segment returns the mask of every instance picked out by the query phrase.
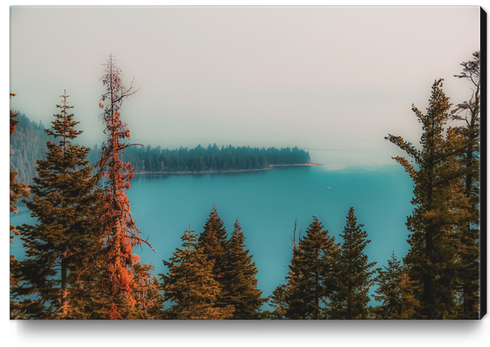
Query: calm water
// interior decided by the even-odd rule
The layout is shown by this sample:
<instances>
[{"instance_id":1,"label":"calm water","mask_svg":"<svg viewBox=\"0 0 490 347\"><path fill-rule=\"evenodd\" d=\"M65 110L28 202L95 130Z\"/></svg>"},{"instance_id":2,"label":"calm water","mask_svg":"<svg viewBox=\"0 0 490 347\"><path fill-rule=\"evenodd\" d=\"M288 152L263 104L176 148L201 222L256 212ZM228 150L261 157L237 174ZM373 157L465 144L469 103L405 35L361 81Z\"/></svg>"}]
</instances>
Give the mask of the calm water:
<instances>
[{"instance_id":1,"label":"calm water","mask_svg":"<svg viewBox=\"0 0 490 347\"><path fill-rule=\"evenodd\" d=\"M191 175L139 175L133 179L128 193L135 220L144 237L150 242L157 252L155 253L145 246L136 249L143 262L154 263L156 274L166 271L161 259L168 259L181 243L180 237L188 227L200 234L214 203L228 233L232 233L234 222L238 218L246 238L245 243L258 269L257 279L264 296L270 295L275 288L284 281L292 251L292 238L295 220L297 219L297 232L304 234L315 214L330 233L340 242L339 234L343 229L349 208L353 205L359 223L363 223L371 241L366 250L370 261L378 261L378 266L385 265L393 250L401 260L409 248L406 239L408 234L405 226L406 216L411 213L412 182L402 168L397 166L388 166L376 169L365 169L330 171L321 166L307 167L277 168L271 171L239 173ZM11 223L15 225L30 221L29 213L21 206L19 214L11 218ZM12 254L23 257L19 238L11 248Z\"/></svg>"}]
</instances>

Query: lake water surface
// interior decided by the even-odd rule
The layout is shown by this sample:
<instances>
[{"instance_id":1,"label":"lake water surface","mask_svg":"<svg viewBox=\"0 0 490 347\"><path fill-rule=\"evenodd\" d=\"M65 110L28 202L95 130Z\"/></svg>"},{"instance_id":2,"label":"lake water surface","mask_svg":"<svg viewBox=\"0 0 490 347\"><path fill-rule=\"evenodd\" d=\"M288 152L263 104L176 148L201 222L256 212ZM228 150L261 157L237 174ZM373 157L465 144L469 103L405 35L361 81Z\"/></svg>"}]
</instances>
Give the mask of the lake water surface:
<instances>
[{"instance_id":1,"label":"lake water surface","mask_svg":"<svg viewBox=\"0 0 490 347\"><path fill-rule=\"evenodd\" d=\"M132 211L138 227L158 253L145 246L135 249L145 263L152 262L156 273L166 272L161 259L168 260L177 247L181 246L181 237L186 229L190 228L200 234L214 204L228 233L232 233L235 220L239 219L245 238L245 244L258 268L257 281L264 296L270 295L276 287L284 282L292 252L292 239L295 220L297 220L297 234L305 231L316 215L330 234L336 237L336 243L341 241L338 235L342 232L349 208L353 206L359 223L363 224L371 242L365 249L370 261L376 261L378 266L385 265L394 250L399 260L408 252L406 218L411 213L412 181L401 167L392 165L371 169L351 169L328 171L322 166L277 168L269 171L188 175L137 175L131 182L131 187L128 192ZM18 215L11 216L11 224L33 223L27 210L21 206ZM18 237L10 252L21 258L22 248Z\"/></svg>"}]
</instances>

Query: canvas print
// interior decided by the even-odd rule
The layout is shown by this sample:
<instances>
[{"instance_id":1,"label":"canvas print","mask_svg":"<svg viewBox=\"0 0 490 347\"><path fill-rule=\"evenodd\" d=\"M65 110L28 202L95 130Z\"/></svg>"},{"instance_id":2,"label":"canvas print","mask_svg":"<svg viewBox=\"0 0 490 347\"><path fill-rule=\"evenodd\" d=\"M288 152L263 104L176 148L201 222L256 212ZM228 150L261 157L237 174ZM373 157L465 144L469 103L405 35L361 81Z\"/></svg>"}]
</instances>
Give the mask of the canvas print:
<instances>
[{"instance_id":1,"label":"canvas print","mask_svg":"<svg viewBox=\"0 0 490 347\"><path fill-rule=\"evenodd\" d=\"M486 314L485 280L482 276L481 174L481 59L486 59L480 31L487 14L478 6L440 7L336 7L330 6L126 7L12 6L10 12L10 320L474 320Z\"/></svg>"}]
</instances>

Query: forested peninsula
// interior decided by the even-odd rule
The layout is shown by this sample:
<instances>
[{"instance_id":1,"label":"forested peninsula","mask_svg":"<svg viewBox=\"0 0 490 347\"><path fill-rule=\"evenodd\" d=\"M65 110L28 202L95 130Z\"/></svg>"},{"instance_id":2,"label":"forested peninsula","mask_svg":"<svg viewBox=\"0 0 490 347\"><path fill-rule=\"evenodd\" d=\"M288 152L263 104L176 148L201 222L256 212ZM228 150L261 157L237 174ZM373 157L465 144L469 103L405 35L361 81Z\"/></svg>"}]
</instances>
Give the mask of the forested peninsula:
<instances>
[{"instance_id":1,"label":"forested peninsula","mask_svg":"<svg viewBox=\"0 0 490 347\"><path fill-rule=\"evenodd\" d=\"M273 147L269 148L261 148L224 146L220 148L216 144L206 147L199 145L195 148L163 149L159 146L155 147L149 146L132 146L126 149L122 155L122 160L131 163L135 173L192 173L225 172L262 170L269 169L273 166L286 165L304 165L310 163L310 157L309 153L296 147L292 148L287 147L279 149ZM99 148L95 145L91 153L91 162L97 161Z\"/></svg>"},{"instance_id":2,"label":"forested peninsula","mask_svg":"<svg viewBox=\"0 0 490 347\"><path fill-rule=\"evenodd\" d=\"M219 146L212 144L206 147L199 145L194 148L181 147L177 149L170 149L150 146L131 146L125 149L121 156L122 160L131 164L135 174L158 173L167 173L178 174L266 170L276 166L293 166L310 164L310 156L308 152L296 147L291 148L287 147L279 149L273 147L267 148L247 147ZM13 170L19 173L18 181L27 184L33 183L32 179L36 176L36 160L42 160L46 158L48 136L44 131L44 126L42 122L38 123L32 121L24 114L20 114L18 124L15 132L11 137L10 151L11 155L10 163ZM96 144L91 149L87 157L92 167L100 158L101 148Z\"/></svg>"}]
</instances>

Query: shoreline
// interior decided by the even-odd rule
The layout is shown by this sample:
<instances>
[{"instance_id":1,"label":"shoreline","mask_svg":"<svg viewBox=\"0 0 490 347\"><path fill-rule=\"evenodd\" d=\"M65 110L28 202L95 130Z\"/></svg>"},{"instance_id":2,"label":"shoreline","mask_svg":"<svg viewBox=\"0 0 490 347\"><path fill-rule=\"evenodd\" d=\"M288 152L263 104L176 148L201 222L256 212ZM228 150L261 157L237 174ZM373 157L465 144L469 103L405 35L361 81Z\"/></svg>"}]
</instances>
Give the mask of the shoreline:
<instances>
[{"instance_id":1,"label":"shoreline","mask_svg":"<svg viewBox=\"0 0 490 347\"><path fill-rule=\"evenodd\" d=\"M268 166L271 167L290 167L311 166L320 166L323 164L315 163L309 162L311 163L299 164L272 164Z\"/></svg>"},{"instance_id":2,"label":"shoreline","mask_svg":"<svg viewBox=\"0 0 490 347\"><path fill-rule=\"evenodd\" d=\"M218 170L198 171L176 171L172 172L164 171L156 171L150 172L146 171L138 172L134 172L134 175L148 175L152 174L175 175L196 175L205 174L228 173L254 172L272 171L274 168L289 167L296 167L315 166L319 166L323 164L315 163L307 163L305 164L279 164L269 165L268 167L261 169L253 169L231 170L224 170L216 171Z\"/></svg>"}]
</instances>

